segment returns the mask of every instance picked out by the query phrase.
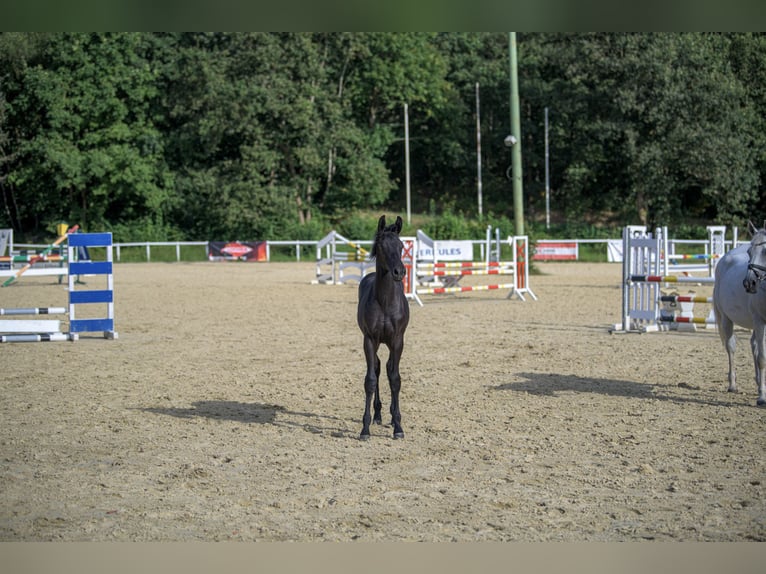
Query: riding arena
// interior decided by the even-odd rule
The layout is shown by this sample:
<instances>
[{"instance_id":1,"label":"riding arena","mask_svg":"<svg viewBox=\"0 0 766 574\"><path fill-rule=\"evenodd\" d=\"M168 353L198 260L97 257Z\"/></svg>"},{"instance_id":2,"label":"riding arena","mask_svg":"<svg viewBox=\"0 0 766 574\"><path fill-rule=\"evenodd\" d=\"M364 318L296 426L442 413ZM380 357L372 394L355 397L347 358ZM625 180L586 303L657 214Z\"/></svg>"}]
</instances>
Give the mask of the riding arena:
<instances>
[{"instance_id":1,"label":"riding arena","mask_svg":"<svg viewBox=\"0 0 766 574\"><path fill-rule=\"evenodd\" d=\"M101 234L89 248L98 266L78 269L76 252L68 253L66 278L25 273L0 290L0 309L62 312L51 327L63 336L0 344L2 372L0 455L0 541L87 541L428 541L682 541L741 542L766 540L766 460L763 455L764 407L758 407L749 329L732 328L740 347L732 360L739 377L738 392L729 392L727 353L712 317L712 269L733 243L715 230L706 257L668 256L667 231L632 228L624 232L624 263L542 262L532 265L527 238L488 233L482 252L465 255L460 244L402 235L403 290L410 310L397 374L401 383L398 405L403 439L391 424L386 344L378 350L382 424L370 423L368 440L360 440L365 408L365 379L373 380L358 319L360 281L376 269L367 248L333 234L319 246L316 261L278 262L115 263L108 260L109 244ZM91 234L70 233L73 248ZM18 319L12 310L0 319L33 322L39 317ZM97 299L92 317L85 299ZM395 263L376 272L394 273Z\"/></svg>"}]
</instances>

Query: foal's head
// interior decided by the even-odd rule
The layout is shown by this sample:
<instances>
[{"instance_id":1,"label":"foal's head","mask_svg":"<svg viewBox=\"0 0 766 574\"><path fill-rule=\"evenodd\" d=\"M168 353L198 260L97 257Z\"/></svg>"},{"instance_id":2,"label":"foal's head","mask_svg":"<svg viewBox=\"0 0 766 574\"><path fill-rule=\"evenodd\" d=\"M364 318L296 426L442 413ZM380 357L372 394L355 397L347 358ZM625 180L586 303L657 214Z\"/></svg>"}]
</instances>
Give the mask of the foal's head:
<instances>
[{"instance_id":1,"label":"foal's head","mask_svg":"<svg viewBox=\"0 0 766 574\"><path fill-rule=\"evenodd\" d=\"M385 215L380 217L377 230L371 250L371 257L377 259L376 272L384 274L391 273L392 278L396 281L402 281L406 275L406 270L401 260L403 245L399 237L403 222L401 217L397 216L396 222L392 225L386 226Z\"/></svg>"},{"instance_id":2,"label":"foal's head","mask_svg":"<svg viewBox=\"0 0 766 574\"><path fill-rule=\"evenodd\" d=\"M748 249L749 261L746 275L743 284L748 293L757 293L758 284L766 279L766 229L757 230L751 223L751 232L753 236L751 243Z\"/></svg>"}]
</instances>

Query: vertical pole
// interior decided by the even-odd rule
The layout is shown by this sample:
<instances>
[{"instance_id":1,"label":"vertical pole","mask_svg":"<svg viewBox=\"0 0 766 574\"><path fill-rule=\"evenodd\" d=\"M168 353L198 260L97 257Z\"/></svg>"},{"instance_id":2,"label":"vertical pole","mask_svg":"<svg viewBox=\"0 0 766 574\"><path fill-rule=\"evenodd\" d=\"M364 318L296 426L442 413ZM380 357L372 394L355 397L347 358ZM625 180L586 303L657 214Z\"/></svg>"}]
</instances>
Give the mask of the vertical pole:
<instances>
[{"instance_id":1,"label":"vertical pole","mask_svg":"<svg viewBox=\"0 0 766 574\"><path fill-rule=\"evenodd\" d=\"M477 184L478 206L478 214L480 221L483 217L482 194L482 185L481 162L481 138L480 115L479 83L477 82L475 87L476 95L476 130L477 152Z\"/></svg>"},{"instance_id":2,"label":"vertical pole","mask_svg":"<svg viewBox=\"0 0 766 574\"><path fill-rule=\"evenodd\" d=\"M510 69L510 99L511 133L517 141L512 148L512 175L515 233L518 237L524 235L523 193L522 180L521 149L520 116L518 88L517 61L516 32L509 32Z\"/></svg>"},{"instance_id":3,"label":"vertical pole","mask_svg":"<svg viewBox=\"0 0 766 574\"><path fill-rule=\"evenodd\" d=\"M550 229L550 187L549 164L549 134L548 111L548 107L545 107L545 189L546 211L546 229Z\"/></svg>"},{"instance_id":4,"label":"vertical pole","mask_svg":"<svg viewBox=\"0 0 766 574\"><path fill-rule=\"evenodd\" d=\"M630 252L630 241L629 228L624 226L622 240L623 259L622 266L622 330L627 333L630 327L628 313L629 315L629 308L630 296L629 291L630 287L629 283L629 279L632 267L632 256Z\"/></svg>"},{"instance_id":5,"label":"vertical pole","mask_svg":"<svg viewBox=\"0 0 766 574\"><path fill-rule=\"evenodd\" d=\"M404 110L405 134L405 157L406 179L406 207L407 221L408 225L411 224L411 199L410 176L409 128L408 125L408 104L404 103Z\"/></svg>"}]
</instances>

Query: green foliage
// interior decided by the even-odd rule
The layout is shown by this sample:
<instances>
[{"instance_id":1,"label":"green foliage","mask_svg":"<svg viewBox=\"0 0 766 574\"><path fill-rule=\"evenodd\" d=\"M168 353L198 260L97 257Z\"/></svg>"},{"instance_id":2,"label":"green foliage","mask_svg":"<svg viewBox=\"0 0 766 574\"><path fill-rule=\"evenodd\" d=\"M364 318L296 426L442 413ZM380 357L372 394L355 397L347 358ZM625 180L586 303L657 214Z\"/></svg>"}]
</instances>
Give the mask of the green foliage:
<instances>
[{"instance_id":1,"label":"green foliage","mask_svg":"<svg viewBox=\"0 0 766 574\"><path fill-rule=\"evenodd\" d=\"M376 234L378 222L381 215L386 215L389 223L394 222L397 214L392 214L356 211L340 219L336 220L334 226L335 230L345 237L351 240L372 240ZM407 231L403 229L402 234L407 236Z\"/></svg>"},{"instance_id":2,"label":"green foliage","mask_svg":"<svg viewBox=\"0 0 766 574\"><path fill-rule=\"evenodd\" d=\"M111 229L118 241L187 239L317 239L334 227L349 238L372 238L379 213L403 213L408 156L413 222L404 231L411 234L419 227L436 238L484 238L488 224L512 235L513 205L508 174L511 157L503 142L509 131L508 34L494 33L1 33L0 45L0 227L12 227L19 240L47 239L57 222L79 223L89 230ZM740 225L766 217L766 36L760 34L644 33L546 34L518 35L525 221L530 237L615 237L624 224L662 225L698 234L708 224ZM545 228L545 145L544 110L549 109L550 202L555 223ZM481 132L482 217L477 212L477 132ZM409 156L405 155L404 104L408 104Z\"/></svg>"}]
</instances>

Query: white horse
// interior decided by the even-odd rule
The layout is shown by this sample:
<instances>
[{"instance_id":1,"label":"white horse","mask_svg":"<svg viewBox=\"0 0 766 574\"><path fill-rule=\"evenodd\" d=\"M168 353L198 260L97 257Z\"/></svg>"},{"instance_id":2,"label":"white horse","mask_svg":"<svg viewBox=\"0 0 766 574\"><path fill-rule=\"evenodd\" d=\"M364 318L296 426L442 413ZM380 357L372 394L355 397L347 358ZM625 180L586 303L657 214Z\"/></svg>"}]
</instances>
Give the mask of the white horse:
<instances>
[{"instance_id":1,"label":"white horse","mask_svg":"<svg viewBox=\"0 0 766 574\"><path fill-rule=\"evenodd\" d=\"M736 337L733 331L734 324L752 330L751 343L755 372L755 380L758 391L757 405L762 406L766 404L766 282L766 229L757 230L751 223L752 239L750 245L741 245L727 252L716 265L713 299L715 316L719 334L728 355L729 371L728 370L729 392L737 392L736 377L733 359L736 346Z\"/></svg>"}]
</instances>

